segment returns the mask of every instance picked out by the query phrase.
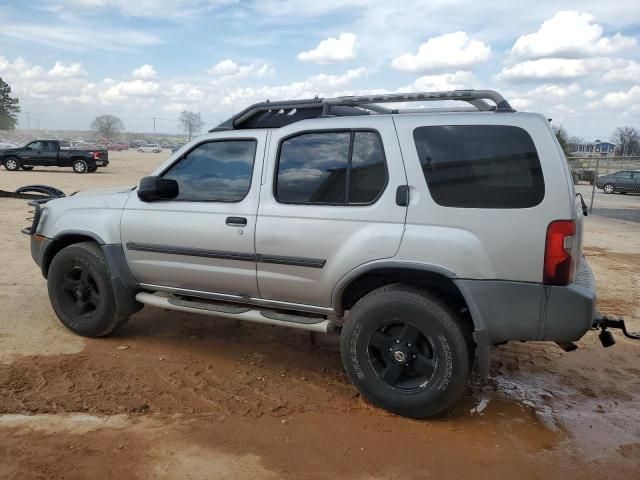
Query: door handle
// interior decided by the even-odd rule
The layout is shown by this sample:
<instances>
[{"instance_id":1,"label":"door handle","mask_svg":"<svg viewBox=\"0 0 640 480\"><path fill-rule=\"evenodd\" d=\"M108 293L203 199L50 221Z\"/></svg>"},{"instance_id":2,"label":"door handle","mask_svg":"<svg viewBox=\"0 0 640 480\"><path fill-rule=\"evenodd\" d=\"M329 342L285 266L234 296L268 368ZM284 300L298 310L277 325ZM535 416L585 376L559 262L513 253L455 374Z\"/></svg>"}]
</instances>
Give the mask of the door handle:
<instances>
[{"instance_id":1,"label":"door handle","mask_svg":"<svg viewBox=\"0 0 640 480\"><path fill-rule=\"evenodd\" d=\"M244 217L227 217L226 220L226 224L227 226L240 227L246 227L247 225L247 219Z\"/></svg>"}]
</instances>

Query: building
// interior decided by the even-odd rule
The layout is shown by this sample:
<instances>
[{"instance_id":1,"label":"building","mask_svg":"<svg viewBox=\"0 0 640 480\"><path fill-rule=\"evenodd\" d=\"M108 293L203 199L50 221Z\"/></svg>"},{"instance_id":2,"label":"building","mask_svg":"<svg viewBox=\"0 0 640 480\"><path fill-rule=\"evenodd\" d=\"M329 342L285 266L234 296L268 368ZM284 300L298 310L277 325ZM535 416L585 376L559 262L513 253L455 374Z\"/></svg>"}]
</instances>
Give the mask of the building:
<instances>
[{"instance_id":1,"label":"building","mask_svg":"<svg viewBox=\"0 0 640 480\"><path fill-rule=\"evenodd\" d=\"M615 150L616 145L612 143L608 142L603 142L599 140L595 140L594 142L587 142L578 144L574 146L574 151L571 155L578 156L601 156L603 157L614 156Z\"/></svg>"}]
</instances>

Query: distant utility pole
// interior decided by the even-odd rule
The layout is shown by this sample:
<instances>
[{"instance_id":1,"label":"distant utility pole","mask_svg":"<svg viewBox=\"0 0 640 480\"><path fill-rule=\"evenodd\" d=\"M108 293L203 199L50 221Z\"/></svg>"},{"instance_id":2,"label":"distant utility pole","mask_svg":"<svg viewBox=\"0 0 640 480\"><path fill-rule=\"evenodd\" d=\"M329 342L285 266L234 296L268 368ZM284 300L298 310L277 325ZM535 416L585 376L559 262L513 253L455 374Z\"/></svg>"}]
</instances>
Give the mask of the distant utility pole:
<instances>
[{"instance_id":1,"label":"distant utility pole","mask_svg":"<svg viewBox=\"0 0 640 480\"><path fill-rule=\"evenodd\" d=\"M156 132L156 117L153 117L153 131L155 135Z\"/></svg>"}]
</instances>

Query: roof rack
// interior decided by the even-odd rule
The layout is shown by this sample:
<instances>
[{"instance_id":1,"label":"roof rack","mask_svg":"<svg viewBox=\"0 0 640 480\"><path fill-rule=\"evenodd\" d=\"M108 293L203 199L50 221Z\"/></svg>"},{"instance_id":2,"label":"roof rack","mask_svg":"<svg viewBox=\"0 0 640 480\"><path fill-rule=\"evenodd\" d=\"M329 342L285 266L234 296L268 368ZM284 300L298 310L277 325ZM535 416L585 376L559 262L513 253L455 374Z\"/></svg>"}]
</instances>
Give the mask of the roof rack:
<instances>
[{"instance_id":1,"label":"roof rack","mask_svg":"<svg viewBox=\"0 0 640 480\"><path fill-rule=\"evenodd\" d=\"M499 92L491 90L455 90L450 91L388 94L305 99L301 100L269 101L253 104L220 124L209 132L228 130L254 128L278 128L304 119L335 116L437 112L511 112L515 111ZM391 103L445 101L449 100L467 102L471 107L439 108L388 108L379 104ZM490 105L486 100L493 102L495 106Z\"/></svg>"}]
</instances>

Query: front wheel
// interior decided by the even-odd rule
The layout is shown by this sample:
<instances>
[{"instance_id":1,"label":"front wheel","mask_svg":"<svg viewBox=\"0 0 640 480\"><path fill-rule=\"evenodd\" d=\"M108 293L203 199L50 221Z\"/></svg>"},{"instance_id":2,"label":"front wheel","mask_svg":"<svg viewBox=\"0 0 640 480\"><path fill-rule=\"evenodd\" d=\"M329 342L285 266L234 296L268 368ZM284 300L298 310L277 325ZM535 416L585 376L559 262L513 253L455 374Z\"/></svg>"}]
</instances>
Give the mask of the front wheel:
<instances>
[{"instance_id":1,"label":"front wheel","mask_svg":"<svg viewBox=\"0 0 640 480\"><path fill-rule=\"evenodd\" d=\"M16 171L20 169L20 161L16 158L9 158L5 160L4 165L5 169L11 171Z\"/></svg>"},{"instance_id":2,"label":"front wheel","mask_svg":"<svg viewBox=\"0 0 640 480\"><path fill-rule=\"evenodd\" d=\"M373 404L400 415L415 418L429 417L449 410L460 398L464 392L470 371L470 348L465 338L465 332L455 313L443 302L425 292L410 286L394 285L377 289L363 298L352 308L344 325L341 336L341 354L344 367L351 380L364 397Z\"/></svg>"},{"instance_id":3,"label":"front wheel","mask_svg":"<svg viewBox=\"0 0 640 480\"><path fill-rule=\"evenodd\" d=\"M613 185L608 183L609 184L605 184L603 188L605 194L613 194L615 190L614 186Z\"/></svg>"},{"instance_id":4,"label":"front wheel","mask_svg":"<svg viewBox=\"0 0 640 480\"><path fill-rule=\"evenodd\" d=\"M110 273L103 252L97 244L90 242L83 242L68 246L60 251L52 260L47 279L49 296L54 312L63 324L70 330L77 334L88 337L98 337L107 335L125 321L117 312L113 290L110 281Z\"/></svg>"},{"instance_id":5,"label":"front wheel","mask_svg":"<svg viewBox=\"0 0 640 480\"><path fill-rule=\"evenodd\" d=\"M72 167L75 173L82 174L86 173L88 170L88 166L85 160L76 160L72 163Z\"/></svg>"}]
</instances>

